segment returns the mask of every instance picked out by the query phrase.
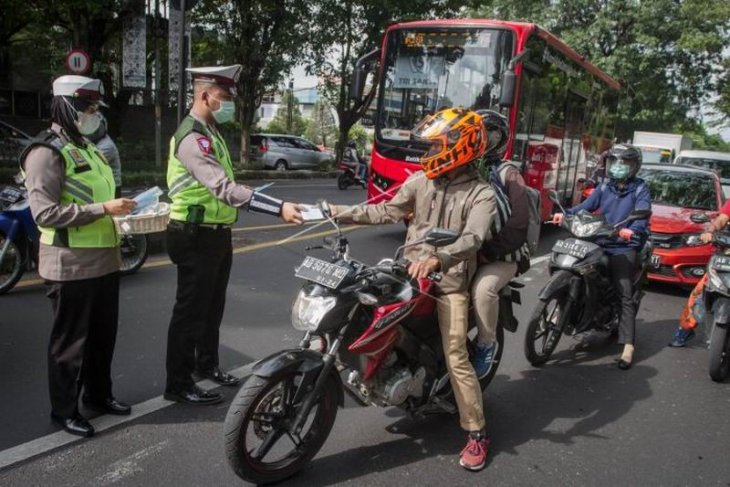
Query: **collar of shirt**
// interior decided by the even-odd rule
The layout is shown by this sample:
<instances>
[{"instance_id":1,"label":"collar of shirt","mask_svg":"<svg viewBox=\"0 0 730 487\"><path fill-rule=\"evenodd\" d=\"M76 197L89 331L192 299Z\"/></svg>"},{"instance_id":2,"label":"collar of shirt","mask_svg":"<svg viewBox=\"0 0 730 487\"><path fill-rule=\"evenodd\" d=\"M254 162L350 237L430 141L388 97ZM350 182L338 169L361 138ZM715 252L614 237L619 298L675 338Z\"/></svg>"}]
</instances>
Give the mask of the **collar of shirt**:
<instances>
[{"instance_id":1,"label":"collar of shirt","mask_svg":"<svg viewBox=\"0 0 730 487\"><path fill-rule=\"evenodd\" d=\"M218 137L219 133L215 124L209 124L203 119L199 116L191 111L189 115L202 124L215 135Z\"/></svg>"}]
</instances>

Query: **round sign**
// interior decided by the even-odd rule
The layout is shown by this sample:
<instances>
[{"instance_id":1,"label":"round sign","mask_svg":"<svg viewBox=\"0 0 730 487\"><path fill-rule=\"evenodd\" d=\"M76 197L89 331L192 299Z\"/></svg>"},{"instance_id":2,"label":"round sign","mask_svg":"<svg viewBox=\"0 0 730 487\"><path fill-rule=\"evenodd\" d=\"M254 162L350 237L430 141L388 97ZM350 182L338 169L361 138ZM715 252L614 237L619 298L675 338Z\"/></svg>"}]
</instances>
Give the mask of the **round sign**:
<instances>
[{"instance_id":1,"label":"round sign","mask_svg":"<svg viewBox=\"0 0 730 487\"><path fill-rule=\"evenodd\" d=\"M88 53L80 49L73 49L66 55L65 65L68 72L78 75L86 75L91 69L91 59Z\"/></svg>"}]
</instances>

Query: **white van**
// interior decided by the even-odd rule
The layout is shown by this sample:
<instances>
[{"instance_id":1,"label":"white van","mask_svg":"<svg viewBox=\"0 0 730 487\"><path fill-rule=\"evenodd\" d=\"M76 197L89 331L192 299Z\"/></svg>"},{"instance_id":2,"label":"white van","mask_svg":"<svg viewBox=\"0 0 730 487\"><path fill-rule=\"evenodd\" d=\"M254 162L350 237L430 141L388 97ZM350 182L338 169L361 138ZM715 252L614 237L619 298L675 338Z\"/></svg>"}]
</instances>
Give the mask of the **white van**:
<instances>
[{"instance_id":1,"label":"white van","mask_svg":"<svg viewBox=\"0 0 730 487\"><path fill-rule=\"evenodd\" d=\"M714 170L718 175L722 185L725 198L730 197L730 153L700 150L686 150L680 152L674 161L674 164L678 164L703 167Z\"/></svg>"}]
</instances>

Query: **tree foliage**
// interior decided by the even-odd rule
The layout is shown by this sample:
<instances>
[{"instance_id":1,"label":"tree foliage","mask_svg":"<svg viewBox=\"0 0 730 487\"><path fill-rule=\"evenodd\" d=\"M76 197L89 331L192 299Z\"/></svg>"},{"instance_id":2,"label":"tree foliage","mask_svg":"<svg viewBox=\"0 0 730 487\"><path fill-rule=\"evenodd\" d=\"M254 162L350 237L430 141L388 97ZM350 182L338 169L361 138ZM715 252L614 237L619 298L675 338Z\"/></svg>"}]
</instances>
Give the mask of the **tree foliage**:
<instances>
[{"instance_id":1,"label":"tree foliage","mask_svg":"<svg viewBox=\"0 0 730 487\"><path fill-rule=\"evenodd\" d=\"M626 138L636 129L667 131L686 120L689 113L699 114L701 105L706 105L718 87L717 78L721 74L722 50L730 41L730 2L710 0L486 0L470 12L472 16L537 22L561 38L599 67L621 81L625 88L618 132L620 137Z\"/></svg>"},{"instance_id":2,"label":"tree foliage","mask_svg":"<svg viewBox=\"0 0 730 487\"><path fill-rule=\"evenodd\" d=\"M299 105L299 100L288 91L285 91L283 95L275 116L269 124L266 131L270 133L276 133L300 136L304 135L308 128L309 124L303 117ZM291 126L289 126L289 111L291 108Z\"/></svg>"},{"instance_id":3,"label":"tree foliage","mask_svg":"<svg viewBox=\"0 0 730 487\"><path fill-rule=\"evenodd\" d=\"M306 138L317 144L327 147L333 147L337 138L337 127L335 119L332 113L332 108L324 98L320 98L314 105L312 116L305 133Z\"/></svg>"}]
</instances>

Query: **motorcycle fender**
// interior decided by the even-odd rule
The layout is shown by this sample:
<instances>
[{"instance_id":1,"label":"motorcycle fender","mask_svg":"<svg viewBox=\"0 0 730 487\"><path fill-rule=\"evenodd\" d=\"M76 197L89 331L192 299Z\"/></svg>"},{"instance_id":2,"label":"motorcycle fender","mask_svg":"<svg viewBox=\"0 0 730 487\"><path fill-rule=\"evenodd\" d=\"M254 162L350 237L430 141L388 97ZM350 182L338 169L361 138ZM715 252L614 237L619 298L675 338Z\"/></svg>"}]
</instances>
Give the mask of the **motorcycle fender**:
<instances>
[{"instance_id":1,"label":"motorcycle fender","mask_svg":"<svg viewBox=\"0 0 730 487\"><path fill-rule=\"evenodd\" d=\"M726 328L730 326L730 298L722 297L717 297L714 301L712 307L712 311L715 325Z\"/></svg>"},{"instance_id":2,"label":"motorcycle fender","mask_svg":"<svg viewBox=\"0 0 730 487\"><path fill-rule=\"evenodd\" d=\"M546 300L555 293L564 288L567 291L569 287L570 283L574 276L571 272L563 270L559 270L552 275L549 281L541 291L538 297L542 300Z\"/></svg>"},{"instance_id":3,"label":"motorcycle fender","mask_svg":"<svg viewBox=\"0 0 730 487\"><path fill-rule=\"evenodd\" d=\"M271 378L281 374L295 370L301 371L304 375L303 380L310 382L314 384L318 375L324 364L322 354L316 351L307 349L292 349L277 352L256 362L252 370L252 374L262 378ZM335 368L333 367L331 374L338 384L338 403L342 408L344 405L344 393L341 379Z\"/></svg>"}]
</instances>

